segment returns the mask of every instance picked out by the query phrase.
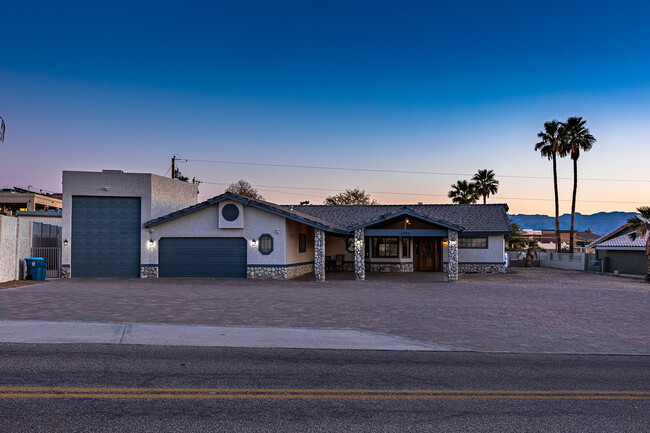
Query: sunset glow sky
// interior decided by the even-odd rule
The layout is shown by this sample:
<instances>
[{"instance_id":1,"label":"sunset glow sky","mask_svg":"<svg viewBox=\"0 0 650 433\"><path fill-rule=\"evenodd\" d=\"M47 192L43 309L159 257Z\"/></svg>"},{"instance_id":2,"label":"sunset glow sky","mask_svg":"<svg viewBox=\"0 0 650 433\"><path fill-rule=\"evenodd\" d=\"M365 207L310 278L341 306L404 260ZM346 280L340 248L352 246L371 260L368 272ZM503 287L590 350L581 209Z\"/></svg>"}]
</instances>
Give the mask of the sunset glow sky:
<instances>
[{"instance_id":1,"label":"sunset glow sky","mask_svg":"<svg viewBox=\"0 0 650 433\"><path fill-rule=\"evenodd\" d=\"M178 163L184 175L202 180L200 200L217 195L231 182L245 177L269 200L278 203L321 202L326 196L354 186L364 188L382 203L451 203L446 196L451 184L483 168L494 169L502 186L490 203L508 202L511 213L553 214L552 167L533 150L544 121L581 115L599 142L579 160L578 212L631 211L650 202L650 2L565 1L561 2L276 2L262 1L155 3L39 2L4 2L0 27L0 113L7 125L5 143L0 146L0 187L20 186L60 192L62 170L96 171L106 168L166 175L173 154L190 161ZM561 213L570 212L572 164L569 158L559 161ZM452 174L422 174L278 167L191 161L198 160L442 173Z\"/></svg>"}]
</instances>

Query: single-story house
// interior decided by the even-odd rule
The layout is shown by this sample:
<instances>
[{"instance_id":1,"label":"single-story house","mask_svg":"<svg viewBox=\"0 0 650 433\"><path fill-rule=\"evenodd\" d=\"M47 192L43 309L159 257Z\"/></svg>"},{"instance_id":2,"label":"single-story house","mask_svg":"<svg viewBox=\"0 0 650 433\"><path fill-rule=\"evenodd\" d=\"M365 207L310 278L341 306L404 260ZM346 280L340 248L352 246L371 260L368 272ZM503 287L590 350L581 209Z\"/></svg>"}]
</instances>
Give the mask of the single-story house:
<instances>
[{"instance_id":1,"label":"single-story house","mask_svg":"<svg viewBox=\"0 0 650 433\"><path fill-rule=\"evenodd\" d=\"M613 273L617 271L621 274L640 275L647 275L648 257L646 254L646 245L648 238L648 234L644 237L637 237L633 242L628 235L633 231L630 225L626 223L609 233L601 237L589 245L589 248L594 248L596 251L596 256L598 260L602 261L602 266L603 272Z\"/></svg>"},{"instance_id":2,"label":"single-story house","mask_svg":"<svg viewBox=\"0 0 650 433\"><path fill-rule=\"evenodd\" d=\"M152 175L105 171L101 173L64 172L63 190L64 264L67 268L66 276L196 277L266 278L287 279L313 272L317 280L324 281L326 270L351 270L357 280L364 280L366 272L446 272L450 281L456 281L459 272L505 272L505 237L510 231L506 205L357 205L347 206L312 205L281 205L227 193L196 204L196 185ZM164 191L165 200L159 196Z\"/></svg>"}]
</instances>

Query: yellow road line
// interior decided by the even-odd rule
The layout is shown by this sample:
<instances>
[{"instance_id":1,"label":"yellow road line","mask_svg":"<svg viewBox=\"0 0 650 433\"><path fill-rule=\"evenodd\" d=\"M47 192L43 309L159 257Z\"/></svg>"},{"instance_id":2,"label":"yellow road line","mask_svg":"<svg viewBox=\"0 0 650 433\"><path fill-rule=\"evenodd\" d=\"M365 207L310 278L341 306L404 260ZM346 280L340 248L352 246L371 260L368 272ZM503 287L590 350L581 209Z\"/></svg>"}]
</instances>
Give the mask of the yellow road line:
<instances>
[{"instance_id":1,"label":"yellow road line","mask_svg":"<svg viewBox=\"0 0 650 433\"><path fill-rule=\"evenodd\" d=\"M407 395L396 394L392 395L352 394L202 394L142 393L138 394L130 393L1 393L0 399L17 399L21 398L36 399L60 399L64 398L75 399L188 399L256 399L260 400L271 399L334 399L357 400L429 400L468 399L491 400L497 399L516 400L650 400L650 395L537 395L503 394L490 395L486 394L471 394L463 395L453 394Z\"/></svg>"},{"instance_id":2,"label":"yellow road line","mask_svg":"<svg viewBox=\"0 0 650 433\"><path fill-rule=\"evenodd\" d=\"M650 395L650 390L645 391L637 390L499 390L473 389L465 390L443 389L307 389L285 388L144 388L112 387L49 387L27 386L0 386L0 393L7 392L79 392L102 393L222 393L287 393L310 394L316 393L323 394L407 394L411 395L426 394L492 394L527 395L531 394L540 395L550 394L609 395Z\"/></svg>"}]
</instances>

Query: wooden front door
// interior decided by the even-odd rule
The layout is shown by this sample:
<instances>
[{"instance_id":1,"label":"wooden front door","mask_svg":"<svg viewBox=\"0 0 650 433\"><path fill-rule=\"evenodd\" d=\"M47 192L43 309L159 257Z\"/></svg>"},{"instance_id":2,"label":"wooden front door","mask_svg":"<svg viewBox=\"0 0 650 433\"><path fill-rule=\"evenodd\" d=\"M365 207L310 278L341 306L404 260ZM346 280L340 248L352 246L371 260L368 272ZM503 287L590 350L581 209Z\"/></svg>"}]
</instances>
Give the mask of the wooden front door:
<instances>
[{"instance_id":1,"label":"wooden front door","mask_svg":"<svg viewBox=\"0 0 650 433\"><path fill-rule=\"evenodd\" d=\"M414 255L414 271L425 272L440 271L440 265L441 245L439 240L435 238L414 238L414 244L415 248Z\"/></svg>"}]
</instances>

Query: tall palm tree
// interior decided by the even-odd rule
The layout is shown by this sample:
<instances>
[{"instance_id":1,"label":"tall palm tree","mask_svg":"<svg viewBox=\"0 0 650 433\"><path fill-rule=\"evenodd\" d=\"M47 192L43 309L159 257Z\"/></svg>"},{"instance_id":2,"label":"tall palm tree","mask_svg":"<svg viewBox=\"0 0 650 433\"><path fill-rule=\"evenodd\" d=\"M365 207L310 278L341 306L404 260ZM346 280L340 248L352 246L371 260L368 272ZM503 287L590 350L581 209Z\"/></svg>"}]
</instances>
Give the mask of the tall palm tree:
<instances>
[{"instance_id":1,"label":"tall palm tree","mask_svg":"<svg viewBox=\"0 0 650 433\"><path fill-rule=\"evenodd\" d=\"M552 120L544 123L544 130L539 132L537 136L542 140L535 145L535 150L540 152L542 157L545 157L552 161L553 165L554 191L555 197L556 252L560 251L561 244L560 233L559 210L558 179L557 181L557 157L562 157L566 156L566 152L560 145L561 141L562 129L560 122L556 120Z\"/></svg>"},{"instance_id":2,"label":"tall palm tree","mask_svg":"<svg viewBox=\"0 0 650 433\"><path fill-rule=\"evenodd\" d=\"M0 142L4 142L5 132L5 124L4 120L0 115Z\"/></svg>"},{"instance_id":3,"label":"tall palm tree","mask_svg":"<svg viewBox=\"0 0 650 433\"><path fill-rule=\"evenodd\" d=\"M479 195L476 190L474 184L465 180L458 180L456 183L451 185L452 189L448 194L448 197L451 198L453 203L462 204L474 204L478 199Z\"/></svg>"},{"instance_id":4,"label":"tall palm tree","mask_svg":"<svg viewBox=\"0 0 650 433\"><path fill-rule=\"evenodd\" d=\"M483 204L486 204L486 198L490 196L490 194L496 194L498 190L499 181L495 179L495 175L493 170L480 170L473 176L472 180L475 186L477 193L483 197Z\"/></svg>"},{"instance_id":5,"label":"tall palm tree","mask_svg":"<svg viewBox=\"0 0 650 433\"><path fill-rule=\"evenodd\" d=\"M637 210L640 214L640 216L636 216L628 219L628 223L634 231L628 234L632 242L638 238L643 238L647 236L645 251L648 259L647 272L645 279L646 283L650 283L650 210L650 206L645 206L637 208Z\"/></svg>"},{"instance_id":6,"label":"tall palm tree","mask_svg":"<svg viewBox=\"0 0 650 433\"><path fill-rule=\"evenodd\" d=\"M594 136L590 134L589 130L586 126L586 121L579 117L570 117L562 126L561 146L565 153L569 154L573 162L573 174L574 176L571 215L570 240L570 252L573 253L574 249L573 239L574 233L575 208L577 191L577 172L578 174L577 164L581 151L589 151L592 147L596 140Z\"/></svg>"}]
</instances>

